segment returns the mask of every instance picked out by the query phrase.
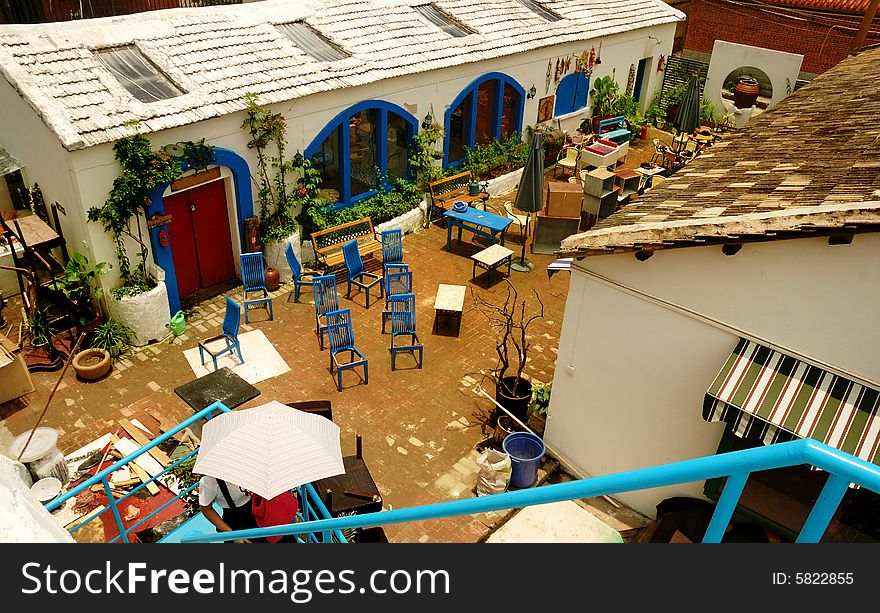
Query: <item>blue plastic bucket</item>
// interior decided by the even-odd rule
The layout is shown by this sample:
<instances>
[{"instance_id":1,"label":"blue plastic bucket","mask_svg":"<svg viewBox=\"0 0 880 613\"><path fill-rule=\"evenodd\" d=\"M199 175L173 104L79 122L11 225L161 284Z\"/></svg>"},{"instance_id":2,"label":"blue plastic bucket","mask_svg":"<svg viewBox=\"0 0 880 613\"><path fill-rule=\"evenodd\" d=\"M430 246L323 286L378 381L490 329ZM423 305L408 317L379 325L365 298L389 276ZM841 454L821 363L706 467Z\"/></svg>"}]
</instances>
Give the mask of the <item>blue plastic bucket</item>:
<instances>
[{"instance_id":1,"label":"blue plastic bucket","mask_svg":"<svg viewBox=\"0 0 880 613\"><path fill-rule=\"evenodd\" d=\"M545 446L541 438L529 432L515 432L505 437L502 443L503 451L510 456L512 464L510 487L521 488L531 487L536 481L538 468L545 451Z\"/></svg>"}]
</instances>

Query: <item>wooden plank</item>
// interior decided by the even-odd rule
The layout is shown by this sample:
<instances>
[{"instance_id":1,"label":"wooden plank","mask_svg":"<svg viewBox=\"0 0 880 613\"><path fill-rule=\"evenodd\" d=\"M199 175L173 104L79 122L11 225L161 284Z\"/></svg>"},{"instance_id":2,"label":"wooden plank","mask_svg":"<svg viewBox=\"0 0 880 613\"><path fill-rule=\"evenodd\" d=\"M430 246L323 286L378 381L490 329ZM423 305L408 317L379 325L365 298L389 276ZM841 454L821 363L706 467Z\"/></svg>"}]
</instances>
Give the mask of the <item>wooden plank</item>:
<instances>
[{"instance_id":1,"label":"wooden plank","mask_svg":"<svg viewBox=\"0 0 880 613\"><path fill-rule=\"evenodd\" d=\"M147 408L145 412L157 421L159 430L164 433L172 431L178 424L169 418L159 410L154 408Z\"/></svg>"},{"instance_id":2,"label":"wooden plank","mask_svg":"<svg viewBox=\"0 0 880 613\"><path fill-rule=\"evenodd\" d=\"M125 430L139 445L144 446L149 444L150 440L145 433L135 426L127 418L122 418L117 421ZM162 451L154 447L147 452L153 457L164 467L172 463L169 457Z\"/></svg>"},{"instance_id":3,"label":"wooden plank","mask_svg":"<svg viewBox=\"0 0 880 613\"><path fill-rule=\"evenodd\" d=\"M134 462L131 462L129 465L132 471L146 486L147 491L152 495L157 495L160 491L155 482L149 482L150 478L146 471Z\"/></svg>"},{"instance_id":4,"label":"wooden plank","mask_svg":"<svg viewBox=\"0 0 880 613\"><path fill-rule=\"evenodd\" d=\"M153 477L157 476L164 470L160 463L148 454L142 454L133 461L149 475ZM115 445L118 450L126 456L135 453L139 447L135 442L126 438L118 440ZM162 484L175 494L179 493L180 489L176 478L169 474L165 474L159 478Z\"/></svg>"}]
</instances>

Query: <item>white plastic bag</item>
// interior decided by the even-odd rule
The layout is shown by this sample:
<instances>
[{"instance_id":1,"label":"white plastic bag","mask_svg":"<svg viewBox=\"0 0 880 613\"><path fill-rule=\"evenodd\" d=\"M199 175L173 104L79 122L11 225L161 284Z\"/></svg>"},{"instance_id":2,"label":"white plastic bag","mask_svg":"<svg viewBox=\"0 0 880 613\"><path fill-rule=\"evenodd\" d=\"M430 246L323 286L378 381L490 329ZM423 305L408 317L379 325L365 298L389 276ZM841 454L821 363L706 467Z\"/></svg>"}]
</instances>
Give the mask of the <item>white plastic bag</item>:
<instances>
[{"instance_id":1,"label":"white plastic bag","mask_svg":"<svg viewBox=\"0 0 880 613\"><path fill-rule=\"evenodd\" d=\"M476 461L480 469L478 476L476 490L477 496L500 493L506 490L511 477L512 468L510 456L506 453L492 449L485 449L478 457Z\"/></svg>"}]
</instances>

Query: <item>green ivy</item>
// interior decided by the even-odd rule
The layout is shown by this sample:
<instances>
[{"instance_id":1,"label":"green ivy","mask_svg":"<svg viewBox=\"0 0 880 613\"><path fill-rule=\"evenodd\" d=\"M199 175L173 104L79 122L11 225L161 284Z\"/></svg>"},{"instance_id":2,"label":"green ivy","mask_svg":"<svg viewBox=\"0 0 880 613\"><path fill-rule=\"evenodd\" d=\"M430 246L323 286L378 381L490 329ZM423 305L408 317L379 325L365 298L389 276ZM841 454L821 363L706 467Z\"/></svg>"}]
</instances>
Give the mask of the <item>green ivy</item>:
<instances>
[{"instance_id":1,"label":"green ivy","mask_svg":"<svg viewBox=\"0 0 880 613\"><path fill-rule=\"evenodd\" d=\"M443 158L443 152L435 147L435 143L444 137L443 128L435 124L415 135L411 141L408 160L410 171L417 185L424 190L427 190L428 184L443 177L444 170L435 162Z\"/></svg>"},{"instance_id":2,"label":"green ivy","mask_svg":"<svg viewBox=\"0 0 880 613\"><path fill-rule=\"evenodd\" d=\"M147 138L140 133L118 140L114 145L114 154L122 169L121 173L114 181L109 197L102 206L90 208L87 213L88 220L101 223L106 231L111 234L115 243L123 286L129 286L135 277L146 279L146 262L147 250L140 236L139 216L145 213L150 204L149 194L157 186L174 181L181 173L180 162L160 151L153 151ZM125 235L131 236L140 243L140 262L132 271L125 245ZM132 218L137 228L138 236L130 235L129 228Z\"/></svg>"}]
</instances>

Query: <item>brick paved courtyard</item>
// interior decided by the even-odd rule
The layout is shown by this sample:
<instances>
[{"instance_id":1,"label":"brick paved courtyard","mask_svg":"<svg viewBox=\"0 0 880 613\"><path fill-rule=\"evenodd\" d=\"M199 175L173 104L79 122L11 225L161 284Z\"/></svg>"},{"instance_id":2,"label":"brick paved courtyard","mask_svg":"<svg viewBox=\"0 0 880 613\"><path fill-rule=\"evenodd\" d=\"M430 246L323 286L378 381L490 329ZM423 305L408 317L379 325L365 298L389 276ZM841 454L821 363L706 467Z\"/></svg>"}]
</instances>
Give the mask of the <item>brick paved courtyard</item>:
<instances>
[{"instance_id":1,"label":"brick paved courtyard","mask_svg":"<svg viewBox=\"0 0 880 613\"><path fill-rule=\"evenodd\" d=\"M405 260L411 265L418 302L418 328L424 347L424 369L411 368L415 361L403 353L398 358L398 371L390 371L389 335L381 335L381 300L365 309L363 295L353 291L351 300L344 299L344 275L339 275L340 307L351 307L358 348L369 358L370 385L363 385L358 375L348 371L343 378L344 390L339 394L329 370L329 352L320 350L314 330L314 312L309 290L295 303L286 300L293 284L283 286L274 299L275 319L267 322L263 311L255 311L250 324L241 330L261 329L290 367L290 372L255 384L262 394L242 407L278 400L331 399L335 420L342 429L343 454L354 454L356 432L364 437L364 457L384 498L385 510L472 496L477 473L475 446L492 434L486 423L494 405L471 391L480 381L491 394L495 386L483 374L495 365L494 339L483 316L475 307L471 292L492 301L505 299L507 287L495 274L493 286L486 290L484 272L473 282L470 255L487 246L465 231L462 244L445 251L446 230L436 226L405 237ZM137 417L150 424L144 409L155 405L174 420L183 420L193 413L173 389L195 377L182 352L196 346L197 340L219 333L225 297L220 296L202 303L187 313L188 328L183 336L131 351L117 361L112 375L103 381L82 384L69 370L53 400L43 424L59 429L61 452L69 452L111 430L119 417ZM545 317L531 328L533 345L526 375L539 382L551 382L569 279L565 272L548 279L545 269L554 256L528 254L536 269L529 273L512 272L510 279L520 293L534 303L532 289L538 292L545 307ZM472 542L485 535L501 514L485 514L387 527L386 532L393 542ZM0 406L0 443L6 449L14 436L32 427L61 372L32 374L37 389L25 407L13 402ZM465 285L468 290L459 337L432 334L434 297L439 283ZM519 237L513 228L507 244L519 254ZM240 291L230 294L240 300Z\"/></svg>"}]
</instances>

